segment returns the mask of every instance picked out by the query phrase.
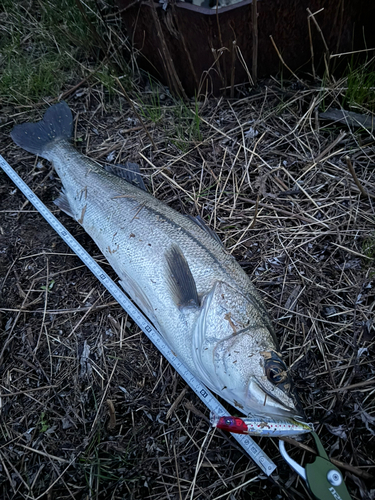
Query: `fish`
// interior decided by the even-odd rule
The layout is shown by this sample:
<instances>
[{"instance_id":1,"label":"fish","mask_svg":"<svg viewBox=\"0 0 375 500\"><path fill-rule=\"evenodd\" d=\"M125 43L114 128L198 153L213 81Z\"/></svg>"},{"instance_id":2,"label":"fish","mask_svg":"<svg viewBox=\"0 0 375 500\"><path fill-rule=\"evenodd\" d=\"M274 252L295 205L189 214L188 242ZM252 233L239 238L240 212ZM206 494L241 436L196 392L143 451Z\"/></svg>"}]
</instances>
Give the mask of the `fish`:
<instances>
[{"instance_id":1,"label":"fish","mask_svg":"<svg viewBox=\"0 0 375 500\"><path fill-rule=\"evenodd\" d=\"M243 414L267 416L274 418L304 418L304 413L289 371L283 360L270 318L260 296L248 276L232 255L226 251L219 237L201 218L181 214L147 192L139 167L133 163L103 167L95 161L79 153L72 144L73 117L69 106L63 101L48 108L40 122L16 125L11 132L12 139L20 147L51 162L62 183L61 193L54 202L60 209L74 219L90 235L118 276L120 285L158 330L172 351L201 382Z\"/></svg>"}]
</instances>

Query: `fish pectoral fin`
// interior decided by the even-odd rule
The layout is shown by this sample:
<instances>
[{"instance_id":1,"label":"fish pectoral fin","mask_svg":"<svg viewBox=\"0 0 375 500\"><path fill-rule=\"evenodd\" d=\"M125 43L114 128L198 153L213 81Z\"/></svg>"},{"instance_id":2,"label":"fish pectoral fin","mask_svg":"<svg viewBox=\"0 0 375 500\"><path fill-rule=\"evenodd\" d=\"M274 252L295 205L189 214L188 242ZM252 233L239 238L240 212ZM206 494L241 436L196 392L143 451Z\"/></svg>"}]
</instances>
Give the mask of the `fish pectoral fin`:
<instances>
[{"instance_id":1,"label":"fish pectoral fin","mask_svg":"<svg viewBox=\"0 0 375 500\"><path fill-rule=\"evenodd\" d=\"M73 218L74 218L73 212L71 208L67 197L64 191L62 191L59 196L55 201L54 199L54 204L61 210L65 212L65 213Z\"/></svg>"},{"instance_id":2,"label":"fish pectoral fin","mask_svg":"<svg viewBox=\"0 0 375 500\"><path fill-rule=\"evenodd\" d=\"M199 300L195 281L189 267L188 263L181 250L177 245L172 245L168 250L165 255L167 263L167 279L174 302L179 308L190 307L199 307Z\"/></svg>"},{"instance_id":3,"label":"fish pectoral fin","mask_svg":"<svg viewBox=\"0 0 375 500\"><path fill-rule=\"evenodd\" d=\"M160 332L160 327L157 321L152 307L148 299L136 282L127 275L125 277L124 274L119 282L122 287L132 300L141 310L148 318Z\"/></svg>"},{"instance_id":4,"label":"fish pectoral fin","mask_svg":"<svg viewBox=\"0 0 375 500\"><path fill-rule=\"evenodd\" d=\"M202 229L214 239L223 247L223 243L220 239L216 232L208 226L205 222L199 215L195 217L189 214L187 217L194 222Z\"/></svg>"},{"instance_id":5,"label":"fish pectoral fin","mask_svg":"<svg viewBox=\"0 0 375 500\"><path fill-rule=\"evenodd\" d=\"M105 164L105 170L125 180L131 184L147 192L138 164L130 162L126 162L125 164L117 164L113 165Z\"/></svg>"}]
</instances>

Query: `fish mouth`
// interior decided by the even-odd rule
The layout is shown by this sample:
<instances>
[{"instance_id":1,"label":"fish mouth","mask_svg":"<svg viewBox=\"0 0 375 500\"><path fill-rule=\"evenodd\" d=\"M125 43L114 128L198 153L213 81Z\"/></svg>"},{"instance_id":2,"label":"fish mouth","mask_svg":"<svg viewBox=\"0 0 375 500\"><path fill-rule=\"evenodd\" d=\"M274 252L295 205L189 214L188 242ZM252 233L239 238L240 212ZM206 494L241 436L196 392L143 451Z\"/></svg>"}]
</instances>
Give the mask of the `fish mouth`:
<instances>
[{"instance_id":1,"label":"fish mouth","mask_svg":"<svg viewBox=\"0 0 375 500\"><path fill-rule=\"evenodd\" d=\"M259 412L262 414L272 417L286 417L296 419L305 419L304 411L295 390L289 384L289 387L285 388L279 386L276 391L267 384L263 383L256 377L251 377L248 387L247 400L247 406L251 408L251 414L254 410Z\"/></svg>"},{"instance_id":2,"label":"fish mouth","mask_svg":"<svg viewBox=\"0 0 375 500\"><path fill-rule=\"evenodd\" d=\"M264 393L266 401L270 398L271 406L280 410L278 411L286 412L294 418L306 418L299 398L289 371L284 363L280 354L273 350L261 353L264 358L264 371L265 377L262 377L262 380L257 379L258 386ZM266 402L265 405L270 406Z\"/></svg>"},{"instance_id":3,"label":"fish mouth","mask_svg":"<svg viewBox=\"0 0 375 500\"><path fill-rule=\"evenodd\" d=\"M273 417L277 416L304 419L305 415L300 401L289 372L279 353L273 350L269 351L261 352L264 360L263 368L265 373L262 377L252 376L249 382L247 395L252 404L256 406L258 410L265 414Z\"/></svg>"}]
</instances>

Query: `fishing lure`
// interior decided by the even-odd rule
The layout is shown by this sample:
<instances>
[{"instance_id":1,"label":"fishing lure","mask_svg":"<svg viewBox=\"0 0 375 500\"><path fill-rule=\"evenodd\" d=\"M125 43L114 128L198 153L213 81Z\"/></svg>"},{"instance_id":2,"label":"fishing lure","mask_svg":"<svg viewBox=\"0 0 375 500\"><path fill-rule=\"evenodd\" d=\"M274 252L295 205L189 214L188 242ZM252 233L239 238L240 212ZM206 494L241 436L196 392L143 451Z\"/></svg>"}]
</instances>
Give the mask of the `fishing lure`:
<instances>
[{"instance_id":1,"label":"fishing lure","mask_svg":"<svg viewBox=\"0 0 375 500\"><path fill-rule=\"evenodd\" d=\"M232 433L253 435L258 436L266 436L270 437L275 436L295 436L310 432L313 430L311 425L292 419L284 418L286 419L274 419L256 416L244 418L229 416L218 416L211 412L210 418L210 422L212 426Z\"/></svg>"}]
</instances>

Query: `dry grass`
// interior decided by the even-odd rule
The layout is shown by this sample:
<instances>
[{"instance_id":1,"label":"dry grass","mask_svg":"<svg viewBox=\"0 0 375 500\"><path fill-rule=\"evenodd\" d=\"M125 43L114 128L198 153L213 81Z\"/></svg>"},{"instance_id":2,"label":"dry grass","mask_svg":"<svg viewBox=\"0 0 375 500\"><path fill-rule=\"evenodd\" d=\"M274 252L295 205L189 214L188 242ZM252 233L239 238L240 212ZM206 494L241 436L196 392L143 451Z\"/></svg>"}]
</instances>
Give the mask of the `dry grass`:
<instances>
[{"instance_id":1,"label":"dry grass","mask_svg":"<svg viewBox=\"0 0 375 500\"><path fill-rule=\"evenodd\" d=\"M285 90L272 80L255 92L236 101L206 100L199 110L201 140L194 142L194 136L176 140L176 115L167 94L157 124L143 117L148 135L129 103L119 93L108 102L101 86L83 86L67 100L78 116L75 134L79 150L103 162L110 153L113 162L138 161L153 194L182 212L202 216L220 236L229 252L235 255L263 295L308 416L314 423L329 455L356 468L356 474L345 472L346 482L354 499L374 498L373 484L375 435L374 292L375 230L374 226L375 164L374 133L318 122L318 105L334 103L340 89ZM304 485L281 459L274 439L257 440L279 466L272 479L265 478L228 435L208 428L208 412L122 310L4 175L0 173L1 383L0 405L1 409L0 478L4 499L70 498L81 499L109 498L192 499L309 498ZM49 164L16 148L9 139L10 124L1 129L1 153L93 256L111 272L93 243L79 226L52 205L60 185ZM26 122L41 116L41 109L34 113L15 111L8 121ZM364 193L360 190L347 165L348 155ZM290 452L300 460L305 456L295 448Z\"/></svg>"}]
</instances>

